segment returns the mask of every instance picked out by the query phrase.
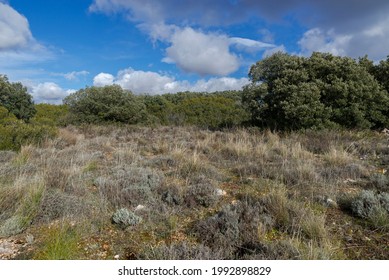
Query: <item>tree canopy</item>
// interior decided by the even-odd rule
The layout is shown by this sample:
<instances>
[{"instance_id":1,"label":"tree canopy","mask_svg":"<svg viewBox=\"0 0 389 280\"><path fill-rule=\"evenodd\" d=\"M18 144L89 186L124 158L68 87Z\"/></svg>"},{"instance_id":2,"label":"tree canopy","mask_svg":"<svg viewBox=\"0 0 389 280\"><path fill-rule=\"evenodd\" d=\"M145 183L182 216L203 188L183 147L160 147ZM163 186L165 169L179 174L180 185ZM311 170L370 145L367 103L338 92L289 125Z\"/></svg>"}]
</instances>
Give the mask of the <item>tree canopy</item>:
<instances>
[{"instance_id":1,"label":"tree canopy","mask_svg":"<svg viewBox=\"0 0 389 280\"><path fill-rule=\"evenodd\" d=\"M83 123L96 123L119 122L130 124L134 124L142 121L145 116L145 105L129 91L123 89L117 85L109 85L111 86L99 87L89 87L80 90L68 96L64 100L64 104L68 106L74 122Z\"/></svg>"},{"instance_id":2,"label":"tree canopy","mask_svg":"<svg viewBox=\"0 0 389 280\"><path fill-rule=\"evenodd\" d=\"M32 98L32 96L27 92L27 88L20 83L10 83L7 77L8 76L0 75L0 105L4 107L11 113L19 119L24 121L28 121L34 116L36 112Z\"/></svg>"},{"instance_id":3,"label":"tree canopy","mask_svg":"<svg viewBox=\"0 0 389 280\"><path fill-rule=\"evenodd\" d=\"M388 113L389 103L389 95L380 82L369 72L368 61L358 62L348 57L342 57L324 53L314 53L308 58L287 54L279 52L258 62L252 66L249 75L252 83L245 87L243 94L243 102L250 112L254 124L282 130L291 130L307 128L316 128L340 126L350 128L376 128L388 125L389 121Z\"/></svg>"}]
</instances>

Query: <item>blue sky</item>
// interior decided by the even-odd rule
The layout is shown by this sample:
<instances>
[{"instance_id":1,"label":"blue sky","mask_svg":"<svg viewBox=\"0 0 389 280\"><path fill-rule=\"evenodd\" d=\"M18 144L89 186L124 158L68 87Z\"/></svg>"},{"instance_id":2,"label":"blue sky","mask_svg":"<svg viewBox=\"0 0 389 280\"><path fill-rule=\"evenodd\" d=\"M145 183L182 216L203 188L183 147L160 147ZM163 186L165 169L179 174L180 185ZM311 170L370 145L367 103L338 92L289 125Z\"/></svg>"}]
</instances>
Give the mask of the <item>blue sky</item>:
<instances>
[{"instance_id":1,"label":"blue sky","mask_svg":"<svg viewBox=\"0 0 389 280\"><path fill-rule=\"evenodd\" d=\"M247 74L251 64L277 51L307 56L314 51L330 52L336 55L348 55L356 58L366 54L375 61L385 59L389 52L389 1L385 0L328 0L324 1L294 0L287 1L275 0L189 0L185 1L173 0L79 0L75 1L63 0L0 0L0 73L8 76L11 81L19 81L26 85L36 102L60 103L65 96L85 86L101 86L115 83L136 93L154 94L189 90L194 91L208 91L238 89L248 83Z\"/></svg>"}]
</instances>

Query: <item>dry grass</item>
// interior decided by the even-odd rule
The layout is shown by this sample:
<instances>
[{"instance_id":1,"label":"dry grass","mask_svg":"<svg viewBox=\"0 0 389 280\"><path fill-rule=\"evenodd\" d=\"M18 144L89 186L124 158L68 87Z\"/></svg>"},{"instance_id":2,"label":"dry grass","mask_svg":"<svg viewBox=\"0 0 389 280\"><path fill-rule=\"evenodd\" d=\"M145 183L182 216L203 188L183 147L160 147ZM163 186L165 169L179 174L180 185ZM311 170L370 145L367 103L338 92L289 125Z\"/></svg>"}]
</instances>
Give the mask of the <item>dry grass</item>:
<instances>
[{"instance_id":1,"label":"dry grass","mask_svg":"<svg viewBox=\"0 0 389 280\"><path fill-rule=\"evenodd\" d=\"M19 153L0 152L0 234L4 236L39 232L37 244L46 244L33 255L37 258L89 258L81 254L55 253L54 250L65 250L67 241L77 251L96 246L78 240L104 240L109 249L90 254L90 258L109 258L118 253L124 258L172 258L283 259L318 259L345 258L343 238L335 233L340 222L329 223L327 199L335 200L350 192L357 192L363 188L378 188L382 191L389 189L387 175L383 174L377 179L376 170L382 167L389 152L385 147L385 138L370 133L336 132L331 131L298 133L284 135L253 129L240 129L225 131L211 131L190 127L102 127L87 126L60 129L58 137L39 148L25 145ZM123 230L111 226L111 215L123 207L136 212L142 219L142 223ZM43 229L59 221L70 221L83 230L74 235L69 228L54 227L46 234ZM334 208L340 219L350 213ZM56 244L59 236L64 236L65 244Z\"/></svg>"}]
</instances>

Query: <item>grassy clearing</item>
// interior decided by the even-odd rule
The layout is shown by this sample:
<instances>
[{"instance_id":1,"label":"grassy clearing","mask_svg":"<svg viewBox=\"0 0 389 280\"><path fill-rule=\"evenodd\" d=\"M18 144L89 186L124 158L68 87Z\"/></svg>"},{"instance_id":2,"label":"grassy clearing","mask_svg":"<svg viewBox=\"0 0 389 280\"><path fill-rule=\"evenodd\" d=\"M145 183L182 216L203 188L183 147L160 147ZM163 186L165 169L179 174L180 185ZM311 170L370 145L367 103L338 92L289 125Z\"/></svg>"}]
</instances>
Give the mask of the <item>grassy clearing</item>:
<instances>
[{"instance_id":1,"label":"grassy clearing","mask_svg":"<svg viewBox=\"0 0 389 280\"><path fill-rule=\"evenodd\" d=\"M241 129L221 131L212 131L189 127L141 127L87 126L61 128L57 137L38 147L24 145L18 153L0 152L0 237L34 235L34 241L28 244L31 259L111 259L115 256L124 259L303 259L389 258L386 245L388 241L388 175L380 171L386 168L389 161L389 151L386 138L382 135L369 132L330 131L281 134L253 129ZM112 216L118 209L137 217L137 224L125 221L118 225L112 224Z\"/></svg>"}]
</instances>

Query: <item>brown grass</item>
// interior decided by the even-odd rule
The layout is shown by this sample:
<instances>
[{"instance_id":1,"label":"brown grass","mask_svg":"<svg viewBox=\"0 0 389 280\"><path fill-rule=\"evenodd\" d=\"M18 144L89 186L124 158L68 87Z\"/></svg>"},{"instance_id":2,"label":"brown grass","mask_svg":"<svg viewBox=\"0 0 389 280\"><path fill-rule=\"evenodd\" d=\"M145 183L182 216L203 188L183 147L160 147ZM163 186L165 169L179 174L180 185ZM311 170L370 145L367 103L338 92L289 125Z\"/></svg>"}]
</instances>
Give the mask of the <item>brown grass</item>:
<instances>
[{"instance_id":1,"label":"brown grass","mask_svg":"<svg viewBox=\"0 0 389 280\"><path fill-rule=\"evenodd\" d=\"M77 240L86 240L77 245L72 236L69 242L78 249L90 248L89 240L107 243L111 248L104 253L90 254L90 258L109 258L119 253L122 258L162 258L164 253L169 258L225 258L229 259L278 258L320 259L347 258L343 253L346 245L341 236L335 233L343 217L350 217L358 227L358 219L335 208L339 220L328 224L328 206L322 198L335 200L350 192L355 193L364 188L373 188L378 185L375 173L389 153L385 148L385 138L371 133L329 131L281 134L253 129L238 129L226 131L211 131L190 127L105 127L86 126L61 128L57 138L49 141L42 147L24 146L18 154L0 152L0 226L4 236L39 232L41 241L46 249L35 253L36 258L55 258L56 254L50 242L64 232L56 229L46 236L43 229L60 220L70 221L83 230L77 233ZM125 207L134 212L138 205L145 206L137 215L142 216L142 223L124 231L111 225L110 218L116 209ZM202 230L220 232L215 238L219 245L203 236ZM381 191L386 189L387 175L381 174L379 185ZM67 255L73 258L89 258L79 255ZM60 244L63 249L67 244Z\"/></svg>"}]
</instances>

